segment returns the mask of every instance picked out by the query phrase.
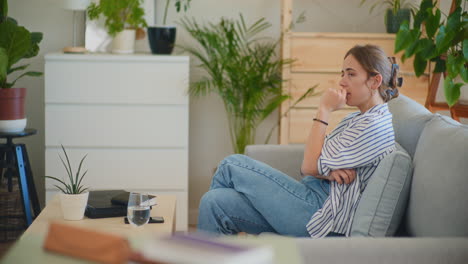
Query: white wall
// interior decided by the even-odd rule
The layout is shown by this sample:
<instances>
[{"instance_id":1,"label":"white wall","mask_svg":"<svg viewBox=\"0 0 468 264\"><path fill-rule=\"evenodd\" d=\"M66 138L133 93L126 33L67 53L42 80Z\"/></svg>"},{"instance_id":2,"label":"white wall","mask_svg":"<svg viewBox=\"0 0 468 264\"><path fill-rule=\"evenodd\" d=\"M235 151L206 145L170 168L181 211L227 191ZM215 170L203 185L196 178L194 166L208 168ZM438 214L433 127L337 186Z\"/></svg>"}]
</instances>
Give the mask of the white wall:
<instances>
[{"instance_id":1,"label":"white wall","mask_svg":"<svg viewBox=\"0 0 468 264\"><path fill-rule=\"evenodd\" d=\"M222 158L232 153L224 110L221 100L215 94L201 98L191 99L190 106L190 123L189 206L191 210L191 223L195 222L199 199L208 188L214 168ZM18 20L20 24L33 31L42 31L44 35L39 56L31 60L31 69L44 71L44 62L43 55L49 52L57 51L72 43L72 12L60 8L60 0L9 0L9 14ZM383 15L381 11L369 16L367 7L359 8L359 0L296 0L295 7L296 15L305 9L307 19L305 23L297 26L297 31L352 32L384 32ZM187 16L192 16L201 21L218 21L221 16L236 18L241 12L249 23L261 17L266 17L273 26L268 30L267 34L278 39L280 35L280 0L194 0ZM18 82L18 87L28 87L27 110L30 126L39 129L39 134L23 140L27 145L41 201L44 200L44 137L44 78L25 78ZM267 133L277 120L278 113L275 112L261 125L257 134L258 143L262 143ZM177 44L192 45L193 41L188 37L186 33L179 30L177 38ZM191 82L199 79L202 73L196 68L197 61L191 60ZM162 3L166 1L157 0L155 18L160 22L162 15ZM168 19L173 22L181 18L180 14L175 14L175 9L171 8ZM275 134L271 143L277 143ZM443 3L442 8L448 8L447 4Z\"/></svg>"}]
</instances>

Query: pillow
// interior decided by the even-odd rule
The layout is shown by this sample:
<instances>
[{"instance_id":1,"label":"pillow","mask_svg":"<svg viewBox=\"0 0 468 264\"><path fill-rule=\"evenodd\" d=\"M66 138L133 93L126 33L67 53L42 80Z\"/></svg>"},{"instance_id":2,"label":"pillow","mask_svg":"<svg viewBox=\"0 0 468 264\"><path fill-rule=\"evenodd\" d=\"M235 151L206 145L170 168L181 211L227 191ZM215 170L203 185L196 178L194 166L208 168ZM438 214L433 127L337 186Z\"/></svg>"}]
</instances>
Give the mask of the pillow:
<instances>
[{"instance_id":1,"label":"pillow","mask_svg":"<svg viewBox=\"0 0 468 264\"><path fill-rule=\"evenodd\" d=\"M381 161L369 182L362 195L355 214L351 229L351 236L367 236L376 237L393 236L398 228L405 212L407 204L409 193L412 174L412 160L406 150L397 143L397 147L395 151L388 155Z\"/></svg>"},{"instance_id":2,"label":"pillow","mask_svg":"<svg viewBox=\"0 0 468 264\"><path fill-rule=\"evenodd\" d=\"M400 94L398 98L393 99L388 102L389 109L393 116L392 119L395 135L395 140L401 144L413 159L419 138L425 125L433 116L431 112L427 110L424 106L409 98L401 94Z\"/></svg>"},{"instance_id":3,"label":"pillow","mask_svg":"<svg viewBox=\"0 0 468 264\"><path fill-rule=\"evenodd\" d=\"M468 184L468 125L463 125L448 117L435 114L434 118L427 124L421 135L414 158L414 172L411 189L411 195L408 205L406 224L406 229L411 236L437 237L468 236L468 194L467 190Z\"/></svg>"}]
</instances>

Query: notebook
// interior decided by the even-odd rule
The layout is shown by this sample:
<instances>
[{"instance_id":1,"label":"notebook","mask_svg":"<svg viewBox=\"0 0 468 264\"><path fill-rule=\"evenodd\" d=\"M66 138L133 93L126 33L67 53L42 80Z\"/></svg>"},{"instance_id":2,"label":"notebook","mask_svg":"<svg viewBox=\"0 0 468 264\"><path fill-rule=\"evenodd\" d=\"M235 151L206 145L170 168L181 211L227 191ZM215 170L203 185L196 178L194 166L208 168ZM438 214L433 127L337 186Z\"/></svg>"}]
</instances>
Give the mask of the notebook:
<instances>
[{"instance_id":1,"label":"notebook","mask_svg":"<svg viewBox=\"0 0 468 264\"><path fill-rule=\"evenodd\" d=\"M90 191L87 206L85 212L85 216L92 218L118 217L127 215L127 206L125 205L114 204L111 202L112 198L123 194L128 192L122 190L101 190L97 191Z\"/></svg>"},{"instance_id":2,"label":"notebook","mask_svg":"<svg viewBox=\"0 0 468 264\"><path fill-rule=\"evenodd\" d=\"M199 233L176 233L170 236L159 236L146 241L140 250L143 257L149 263L181 263L204 264L213 264L217 263L234 264L240 263L245 264L269 264L274 263L274 254L273 249L269 246L254 245L229 243L218 238L209 236Z\"/></svg>"}]
</instances>

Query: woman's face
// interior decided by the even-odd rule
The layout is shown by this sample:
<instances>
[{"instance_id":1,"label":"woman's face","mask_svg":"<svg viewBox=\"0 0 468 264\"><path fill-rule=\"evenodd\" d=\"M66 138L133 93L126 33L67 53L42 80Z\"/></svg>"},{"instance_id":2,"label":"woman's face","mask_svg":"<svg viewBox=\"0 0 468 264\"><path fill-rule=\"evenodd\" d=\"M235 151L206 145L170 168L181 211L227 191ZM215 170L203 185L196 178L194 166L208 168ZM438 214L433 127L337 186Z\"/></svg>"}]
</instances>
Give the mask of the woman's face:
<instances>
[{"instance_id":1,"label":"woman's face","mask_svg":"<svg viewBox=\"0 0 468 264\"><path fill-rule=\"evenodd\" d=\"M368 78L368 74L361 65L355 58L353 55L349 55L344 59L342 72L341 73L341 79L339 85L347 91L346 100L346 104L350 106L356 106L360 108L365 105L370 100L372 95L370 87L370 83L372 78Z\"/></svg>"}]
</instances>

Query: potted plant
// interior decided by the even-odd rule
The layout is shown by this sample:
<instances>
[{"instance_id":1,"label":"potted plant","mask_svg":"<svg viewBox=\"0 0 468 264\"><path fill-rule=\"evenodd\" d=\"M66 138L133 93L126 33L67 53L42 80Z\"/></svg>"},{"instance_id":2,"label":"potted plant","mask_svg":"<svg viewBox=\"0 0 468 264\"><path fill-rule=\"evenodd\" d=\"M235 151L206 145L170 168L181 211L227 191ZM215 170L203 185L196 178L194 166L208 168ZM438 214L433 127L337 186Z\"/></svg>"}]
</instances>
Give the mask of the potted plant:
<instances>
[{"instance_id":1,"label":"potted plant","mask_svg":"<svg viewBox=\"0 0 468 264\"><path fill-rule=\"evenodd\" d=\"M462 86L468 82L468 13L461 4L462 0L455 0L452 8L453 12L444 19L441 20L443 14L437 6L432 0L423 0L414 18L413 28L410 30L408 21L402 24L396 36L395 47L395 52L404 51L402 58L403 62L406 58L414 57L414 67L415 73L418 77L423 74L429 62L435 62L433 73L447 73L444 82L444 92L447 103L450 107L454 106L460 97L460 90Z\"/></svg>"},{"instance_id":2,"label":"potted plant","mask_svg":"<svg viewBox=\"0 0 468 264\"><path fill-rule=\"evenodd\" d=\"M192 83L189 89L189 93L194 96L200 96L212 92L217 93L223 101L229 123L229 130L234 153L244 153L245 146L254 143L257 126L285 101L291 97L283 93L281 73L283 66L290 64L292 60L277 59L276 52L278 41L258 37L258 34L271 26L263 17L248 27L240 14L240 20L235 21L223 18L218 24L210 23L202 26L193 19L183 19L181 24L200 45L201 49L181 46L182 49L190 53L201 61L200 67L209 74L199 81ZM310 94L313 88L306 92Z\"/></svg>"},{"instance_id":3,"label":"potted plant","mask_svg":"<svg viewBox=\"0 0 468 264\"><path fill-rule=\"evenodd\" d=\"M385 15L385 22L387 33L396 33L400 26L403 21L410 21L411 11L415 8L413 4L409 1L405 0L388 0L384 1L380 0L375 0L375 3L372 4L370 8L370 13L372 13L374 9L378 6L385 6L387 7ZM368 0L361 0L360 5L361 6Z\"/></svg>"},{"instance_id":4,"label":"potted plant","mask_svg":"<svg viewBox=\"0 0 468 264\"><path fill-rule=\"evenodd\" d=\"M19 25L16 20L8 16L8 5L7 0L0 0L0 95L0 132L17 132L21 131L26 127L25 104L26 88L13 88L18 80L25 76L41 76L41 72L32 71L20 72L26 70L29 64L17 65L18 62L23 59L35 57L39 51L39 44L44 34L37 32L31 32Z\"/></svg>"},{"instance_id":5,"label":"potted plant","mask_svg":"<svg viewBox=\"0 0 468 264\"><path fill-rule=\"evenodd\" d=\"M109 35L113 37L112 52L124 54L133 53L134 49L136 30L139 28L148 26L144 18L144 10L141 6L144 0L121 0L117 1L113 0L100 0L99 3L91 3L87 9L89 17L92 20L98 19L102 14L105 18L105 26Z\"/></svg>"},{"instance_id":6,"label":"potted plant","mask_svg":"<svg viewBox=\"0 0 468 264\"><path fill-rule=\"evenodd\" d=\"M171 26L166 25L168 11L171 0L166 0L163 18L162 25L157 25L153 27L147 27L149 43L151 50L153 54L171 54L173 50L175 42L176 36L176 27L171 25ZM178 13L182 10L187 11L190 6L190 0L174 0L174 4Z\"/></svg>"},{"instance_id":7,"label":"potted plant","mask_svg":"<svg viewBox=\"0 0 468 264\"><path fill-rule=\"evenodd\" d=\"M71 165L69 158L65 149L63 145L61 147L63 152L65 156L65 160L59 155L61 161L66 170L68 176L68 180L62 180L58 178L50 176L44 176L57 182L55 186L61 191L60 196L60 201L64 219L67 220L79 220L83 219L86 206L89 194L88 189L82 185L82 181L84 177L87 173L87 169L84 173L80 174L81 172L82 165L87 155L82 158L79 164L76 174L74 174Z\"/></svg>"}]
</instances>

